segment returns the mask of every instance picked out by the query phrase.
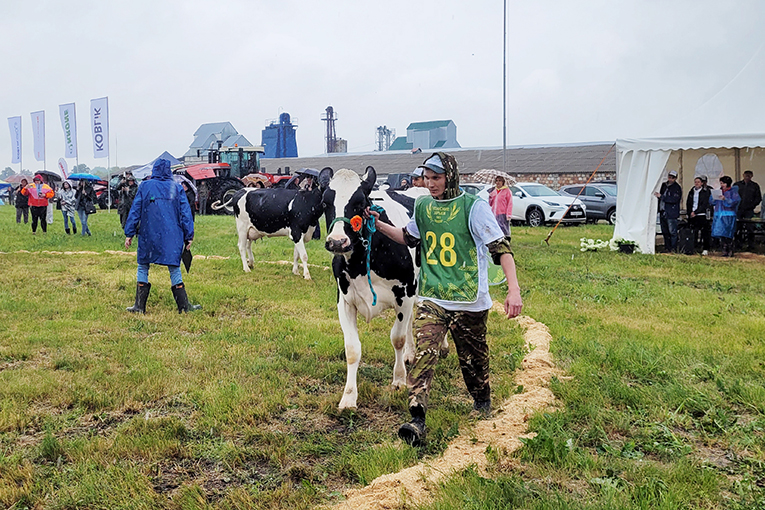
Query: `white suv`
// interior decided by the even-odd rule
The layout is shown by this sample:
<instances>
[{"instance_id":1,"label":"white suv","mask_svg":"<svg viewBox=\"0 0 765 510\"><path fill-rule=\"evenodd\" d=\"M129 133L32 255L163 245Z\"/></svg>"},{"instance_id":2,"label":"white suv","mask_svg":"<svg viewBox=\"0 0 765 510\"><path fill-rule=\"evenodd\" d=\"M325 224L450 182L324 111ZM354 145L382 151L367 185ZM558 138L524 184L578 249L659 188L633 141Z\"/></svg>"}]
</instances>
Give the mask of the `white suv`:
<instances>
[{"instance_id":1,"label":"white suv","mask_svg":"<svg viewBox=\"0 0 765 510\"><path fill-rule=\"evenodd\" d=\"M524 222L531 226L541 226L547 223L559 221L570 205L574 203L563 219L563 223L570 224L586 223L585 205L580 201L572 197L565 197L548 187L537 183L518 183L510 187L513 197L512 222Z\"/></svg>"}]
</instances>

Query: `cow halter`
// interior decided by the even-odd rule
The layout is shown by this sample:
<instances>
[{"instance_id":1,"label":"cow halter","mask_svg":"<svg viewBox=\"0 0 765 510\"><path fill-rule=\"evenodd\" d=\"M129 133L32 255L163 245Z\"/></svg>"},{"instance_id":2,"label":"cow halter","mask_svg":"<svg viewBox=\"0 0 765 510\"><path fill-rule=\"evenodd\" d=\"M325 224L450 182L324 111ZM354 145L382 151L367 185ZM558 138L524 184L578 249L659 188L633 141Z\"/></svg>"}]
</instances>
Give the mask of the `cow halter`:
<instances>
[{"instance_id":1,"label":"cow halter","mask_svg":"<svg viewBox=\"0 0 765 510\"><path fill-rule=\"evenodd\" d=\"M336 217L332 222L329 228L330 231L338 220L349 224L354 232L360 232L362 227L366 227L366 237L362 237L362 243L366 252L366 271L368 278L368 282L373 298L372 306L377 305L377 296L374 290L371 280L371 272L370 268L371 262L371 239L376 230L375 217L371 215L364 221L359 214L349 219L345 217ZM371 203L370 210L381 214L385 210L380 206Z\"/></svg>"}]
</instances>

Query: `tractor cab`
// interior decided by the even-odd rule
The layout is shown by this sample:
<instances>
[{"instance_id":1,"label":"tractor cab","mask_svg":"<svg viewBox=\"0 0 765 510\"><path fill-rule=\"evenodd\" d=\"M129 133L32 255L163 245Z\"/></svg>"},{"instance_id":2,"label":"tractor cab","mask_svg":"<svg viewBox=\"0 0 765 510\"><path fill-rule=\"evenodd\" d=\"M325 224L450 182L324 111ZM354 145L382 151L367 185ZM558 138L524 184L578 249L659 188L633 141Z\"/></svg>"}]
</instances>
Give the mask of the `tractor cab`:
<instances>
[{"instance_id":1,"label":"tractor cab","mask_svg":"<svg viewBox=\"0 0 765 510\"><path fill-rule=\"evenodd\" d=\"M229 165L230 169L230 177L235 177L241 179L250 174L259 173L261 168L260 161L261 156L264 152L264 148L260 146L241 147L235 146L233 147L222 147L208 152L208 163L225 163Z\"/></svg>"}]
</instances>

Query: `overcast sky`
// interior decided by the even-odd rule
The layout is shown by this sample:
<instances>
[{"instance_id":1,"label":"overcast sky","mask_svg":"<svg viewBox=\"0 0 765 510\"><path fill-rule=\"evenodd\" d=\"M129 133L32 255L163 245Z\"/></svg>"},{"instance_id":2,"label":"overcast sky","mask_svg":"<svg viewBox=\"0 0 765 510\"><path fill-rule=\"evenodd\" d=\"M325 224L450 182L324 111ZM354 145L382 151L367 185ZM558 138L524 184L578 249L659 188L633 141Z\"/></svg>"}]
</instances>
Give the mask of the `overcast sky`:
<instances>
[{"instance_id":1,"label":"overcast sky","mask_svg":"<svg viewBox=\"0 0 765 510\"><path fill-rule=\"evenodd\" d=\"M80 163L106 167L106 159L94 160L90 134L89 102L92 98L110 97L111 165L145 164L165 150L181 157L193 140L193 133L202 123L228 121L255 145L267 121L287 111L297 123L298 155L309 156L324 153L324 109L331 104L337 114L336 135L347 140L349 152L375 151L375 127L385 125L402 136L411 122L451 119L456 123L458 142L464 147L502 147L502 81L503 5L501 0L392 0L373 2L362 0L224 0L213 2L197 0L61 1L16 2L1 0L0 55L4 71L0 83L0 168L13 167L7 117L22 116L24 169L37 170L44 166L34 160L30 113L42 109L46 114L47 168L53 168L65 149L57 106L76 102ZM765 2L758 0L534 0L508 0L507 145L602 141L652 135L708 102L746 66L765 41Z\"/></svg>"}]
</instances>

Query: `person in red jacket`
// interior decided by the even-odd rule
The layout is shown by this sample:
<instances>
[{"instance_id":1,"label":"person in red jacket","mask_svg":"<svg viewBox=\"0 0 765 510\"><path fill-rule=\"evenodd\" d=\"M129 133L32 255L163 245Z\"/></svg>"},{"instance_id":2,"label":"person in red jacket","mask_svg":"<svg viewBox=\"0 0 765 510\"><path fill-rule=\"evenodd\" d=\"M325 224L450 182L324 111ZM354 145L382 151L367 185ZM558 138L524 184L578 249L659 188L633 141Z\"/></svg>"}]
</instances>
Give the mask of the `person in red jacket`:
<instances>
[{"instance_id":1,"label":"person in red jacket","mask_svg":"<svg viewBox=\"0 0 765 510\"><path fill-rule=\"evenodd\" d=\"M503 177L497 176L495 180L495 189L492 190L489 196L489 203L494 214L501 229L506 236L510 234L510 222L512 210L512 194L507 185Z\"/></svg>"},{"instance_id":2,"label":"person in red jacket","mask_svg":"<svg viewBox=\"0 0 765 510\"><path fill-rule=\"evenodd\" d=\"M38 220L42 228L43 232L47 232L47 219L46 221L48 203L48 199L53 198L55 193L51 187L43 183L42 175L34 175L33 184L27 186L22 189L21 193L28 197L28 202L30 207L32 218L32 233L36 235Z\"/></svg>"}]
</instances>

